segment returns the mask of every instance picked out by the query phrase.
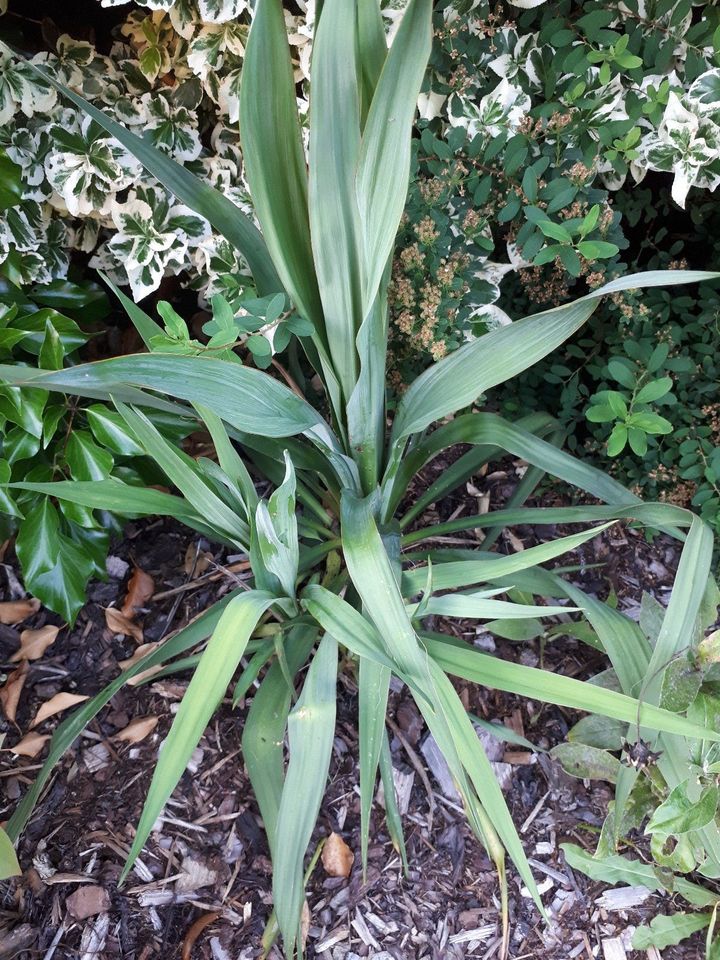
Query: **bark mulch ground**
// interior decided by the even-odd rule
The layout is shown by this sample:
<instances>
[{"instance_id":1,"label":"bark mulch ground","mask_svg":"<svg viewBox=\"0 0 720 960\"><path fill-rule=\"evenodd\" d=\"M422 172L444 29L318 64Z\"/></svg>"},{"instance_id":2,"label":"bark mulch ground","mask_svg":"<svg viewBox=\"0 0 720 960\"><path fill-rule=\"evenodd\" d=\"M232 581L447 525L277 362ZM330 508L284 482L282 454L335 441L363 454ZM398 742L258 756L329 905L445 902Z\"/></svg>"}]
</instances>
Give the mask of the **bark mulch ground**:
<instances>
[{"instance_id":1,"label":"bark mulch ground","mask_svg":"<svg viewBox=\"0 0 720 960\"><path fill-rule=\"evenodd\" d=\"M239 751L245 706L222 705L127 883L119 890L117 882L162 741L188 681L181 674L123 689L62 759L19 845L23 877L0 885L0 958L244 960L261 956L261 938L271 910L271 871L266 842ZM385 830L380 799L376 803L367 879L363 880L359 862L359 807L355 687L349 672L340 681L337 731L329 785L313 843L336 831L357 856L348 879L329 877L319 863L309 883L307 957L325 960L389 960L489 958L500 957L499 890L493 867L465 824L463 813L432 752L423 723L406 690L396 686L391 696L392 750L411 866L407 876ZM675 907L668 896L652 895L631 909L620 908L598 885L569 869L559 845L568 840L593 849L612 793L608 785L570 779L543 751L561 741L576 718L568 711L463 683L457 687L470 712L506 724L541 748L535 753L486 737L487 746L535 872L551 922L546 926L510 868L511 958L552 960L658 958L661 954L632 952L629 943L635 926ZM114 548L109 581L92 585L88 602L73 629L63 629L43 657L30 663L14 723L4 721L5 749L0 755L1 817L7 817L35 774L43 756L17 756L11 749L27 732L39 706L60 692L93 694L118 673L118 664L132 657L139 643L157 642L232 587L239 572L225 554L177 526L161 521L129 527L125 540ZM677 558L676 544L662 536L649 545L639 533L618 525L583 547L572 559L581 566L576 582L601 596L614 589L623 610L636 611L642 588L666 600ZM497 640L468 623L467 632L499 655L581 678L602 670L603 658L574 639L562 638L543 647ZM154 596L132 621L143 631L126 637L109 628L104 608L121 606L135 565L154 579ZM42 610L19 627L0 627L0 664L9 673L21 630L58 621ZM482 480L494 503L501 501L517 480L512 465ZM516 540L501 540L499 548L509 552L565 530L515 529ZM688 960L702 955L700 939L662 951L663 960ZM8 600L19 589L10 557L0 570L0 590ZM479 508L472 494L441 505L438 518ZM37 727L41 734L52 732L56 716Z\"/></svg>"}]
</instances>

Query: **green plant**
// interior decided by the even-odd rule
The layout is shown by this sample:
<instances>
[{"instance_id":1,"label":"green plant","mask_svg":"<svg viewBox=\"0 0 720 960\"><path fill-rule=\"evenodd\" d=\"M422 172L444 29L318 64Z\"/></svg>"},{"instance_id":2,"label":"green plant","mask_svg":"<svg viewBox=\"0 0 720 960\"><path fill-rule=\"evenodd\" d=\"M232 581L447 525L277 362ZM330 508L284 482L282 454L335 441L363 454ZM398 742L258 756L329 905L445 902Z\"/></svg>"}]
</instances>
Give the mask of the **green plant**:
<instances>
[{"instance_id":1,"label":"green plant","mask_svg":"<svg viewBox=\"0 0 720 960\"><path fill-rule=\"evenodd\" d=\"M705 828L710 826L717 840L716 820L720 795L718 780L720 761L717 745L704 740L688 740L686 753L672 770L662 752L656 754L652 744L627 747L621 726L601 718L586 717L569 730L569 741L553 751L570 774L591 778L599 776L616 782L616 796L603 826L596 851L592 857L573 844L563 845L569 863L594 879L613 883L628 882L657 890L673 890L693 906L705 908L704 913L679 913L658 919L636 931L633 944L637 950L676 944L697 930L713 927L718 898L713 891L684 878L696 870L700 877L717 878L716 855ZM700 609L699 620L686 648L677 649L662 667L659 704L674 712L685 712L697 722L716 729L720 715L718 684L720 657L720 630L703 635L717 623L719 593L715 591ZM648 650L666 640L665 610L652 596L644 593L637 631L643 635ZM639 700L657 679L648 669L597 677L597 683L639 690ZM631 833L642 830L648 838L652 864L632 856L637 845ZM707 957L712 958L712 938L709 934ZM618 853L625 848L629 855Z\"/></svg>"},{"instance_id":2,"label":"green plant","mask_svg":"<svg viewBox=\"0 0 720 960\"><path fill-rule=\"evenodd\" d=\"M415 380L398 404L390 432L386 424L387 290L393 246L407 190L415 106L431 44L432 0L411 0L388 52L377 3L325 0L315 36L308 166L306 170L281 0L259 0L244 59L240 112L245 168L262 235L232 202L47 75L51 82L138 158L182 203L203 214L247 259L260 298L285 292L306 325L301 345L325 392L316 405L269 374L229 359L200 354L171 314L165 331L126 297L121 300L151 352L51 372L4 366L0 373L14 387L111 398L128 432L164 472L177 494L131 485L116 476L94 482L14 483L9 488L35 491L88 508L169 515L248 554L255 583L226 597L87 702L55 731L43 769L6 827L16 840L54 765L86 723L130 677L156 664L195 670L156 767L123 877L127 875L245 653L252 656L234 688L238 700L262 672L243 731L243 751L272 854L275 916L288 955L303 951L300 926L305 858L324 790L334 735L338 645L347 653L358 682L362 861L366 862L374 786L378 770L385 786L388 828L399 850L404 850L392 783L385 715L391 675L406 683L448 763L474 831L498 866L507 931L506 850L542 911L538 889L493 771L448 674L614 718L644 737L659 738L669 764L685 756L686 737L720 741L720 733L659 706L659 688L645 687L641 706L634 696L497 659L423 626L427 615L497 620L548 617L582 608L618 673L647 664L654 677L675 647L687 644L707 594L712 537L702 521L677 507L643 503L603 473L581 463L538 436L553 426L546 417L530 415L514 425L486 412L451 416L553 350L592 316L601 296L627 287L699 280L708 275L654 272L617 280L577 302L506 325L464 345ZM686 536L678 582L653 652L630 621L539 566L583 543L614 520L627 517ZM429 501L444 495L505 449L536 467L509 509L459 523L492 530L514 522L599 524L512 556L476 551L431 550L421 545L448 525L411 527ZM195 416L212 435L218 459L195 461L165 441L142 408ZM531 510L521 504L545 470L603 500L608 506ZM406 512L400 507L418 470L441 451L462 442L471 448ZM223 350L235 344L226 301L213 302ZM272 481L273 493L261 500L250 471ZM714 857L720 838L709 824L703 834ZM205 651L185 655L207 639Z\"/></svg>"},{"instance_id":3,"label":"green plant","mask_svg":"<svg viewBox=\"0 0 720 960\"><path fill-rule=\"evenodd\" d=\"M106 403L81 404L74 398L38 390L20 391L16 386L0 386L0 475L3 483L25 480L45 483L64 478L90 482L108 478L113 471L127 482L145 485L162 480L162 476L127 430L119 414ZM111 532L122 529L117 518L105 512L99 516L77 504L60 501L57 507L47 495L27 490L10 493L6 486L0 492L0 540L16 534L16 549L27 590L72 624L84 602L89 577L106 578L105 562ZM77 363L79 353L110 309L108 297L96 283L60 280L38 287L23 289L0 277L0 357L28 370L58 370ZM169 418L157 410L152 418L165 437L178 440L190 432L193 422ZM117 513L127 515L121 506Z\"/></svg>"}]
</instances>

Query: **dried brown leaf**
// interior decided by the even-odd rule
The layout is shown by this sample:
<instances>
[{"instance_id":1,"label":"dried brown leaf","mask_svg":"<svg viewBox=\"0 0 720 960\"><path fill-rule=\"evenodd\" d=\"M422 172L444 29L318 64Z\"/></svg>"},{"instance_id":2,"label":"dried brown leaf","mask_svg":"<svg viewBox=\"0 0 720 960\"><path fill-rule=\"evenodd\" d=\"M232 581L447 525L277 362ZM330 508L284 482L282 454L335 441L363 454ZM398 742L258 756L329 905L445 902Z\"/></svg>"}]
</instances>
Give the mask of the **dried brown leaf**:
<instances>
[{"instance_id":1,"label":"dried brown leaf","mask_svg":"<svg viewBox=\"0 0 720 960\"><path fill-rule=\"evenodd\" d=\"M332 877L348 877L354 861L354 855L341 836L333 831L327 839L322 849L322 863L327 874Z\"/></svg>"},{"instance_id":2,"label":"dried brown leaf","mask_svg":"<svg viewBox=\"0 0 720 960\"><path fill-rule=\"evenodd\" d=\"M34 758L39 754L47 740L50 739L49 735L41 734L34 731L25 735L19 742L9 749L15 754L19 756L25 756L30 758Z\"/></svg>"},{"instance_id":3,"label":"dried brown leaf","mask_svg":"<svg viewBox=\"0 0 720 960\"><path fill-rule=\"evenodd\" d=\"M196 543L190 543L187 548L185 555L183 568L186 575L195 578L200 576L206 572L214 559L211 553L204 551L198 551Z\"/></svg>"},{"instance_id":4,"label":"dried brown leaf","mask_svg":"<svg viewBox=\"0 0 720 960\"><path fill-rule=\"evenodd\" d=\"M36 660L41 658L46 650L56 639L61 627L49 624L37 629L27 629L21 632L20 637L21 646L10 658L11 662L16 662L22 660Z\"/></svg>"},{"instance_id":5,"label":"dried brown leaf","mask_svg":"<svg viewBox=\"0 0 720 960\"><path fill-rule=\"evenodd\" d=\"M24 600L0 602L0 624L9 625L13 625L23 621L36 612L40 607L40 602L35 598Z\"/></svg>"},{"instance_id":6,"label":"dried brown leaf","mask_svg":"<svg viewBox=\"0 0 720 960\"><path fill-rule=\"evenodd\" d=\"M133 637L137 643L142 644L143 640L143 632L141 627L133 622L126 615L115 608L109 607L105 609L106 626L115 634L120 634Z\"/></svg>"},{"instance_id":7,"label":"dried brown leaf","mask_svg":"<svg viewBox=\"0 0 720 960\"><path fill-rule=\"evenodd\" d=\"M152 597L155 591L154 578L136 566L128 584L128 591L121 610L124 617L131 619L135 616L138 609L143 607Z\"/></svg>"},{"instance_id":8,"label":"dried brown leaf","mask_svg":"<svg viewBox=\"0 0 720 960\"><path fill-rule=\"evenodd\" d=\"M88 699L88 696L74 694L67 692L60 692L41 705L38 711L30 725L31 729L43 722L43 721Z\"/></svg>"},{"instance_id":9,"label":"dried brown leaf","mask_svg":"<svg viewBox=\"0 0 720 960\"><path fill-rule=\"evenodd\" d=\"M104 888L97 885L91 885L78 888L65 902L65 906L72 917L77 920L81 920L109 911L111 904L109 894Z\"/></svg>"},{"instance_id":10,"label":"dried brown leaf","mask_svg":"<svg viewBox=\"0 0 720 960\"><path fill-rule=\"evenodd\" d=\"M5 684L0 691L0 704L6 717L9 721L14 723L20 696L23 687L28 674L28 662L23 660L17 668L8 675Z\"/></svg>"},{"instance_id":11,"label":"dried brown leaf","mask_svg":"<svg viewBox=\"0 0 720 960\"><path fill-rule=\"evenodd\" d=\"M117 733L113 739L133 744L140 742L148 736L156 728L158 721L158 717L154 716L136 717L122 730Z\"/></svg>"},{"instance_id":12,"label":"dried brown leaf","mask_svg":"<svg viewBox=\"0 0 720 960\"><path fill-rule=\"evenodd\" d=\"M118 662L121 669L125 670L133 666L158 647L158 642L143 644L136 649L131 658ZM159 665L141 672L127 681L129 685L133 686L154 675L163 668Z\"/></svg>"}]
</instances>

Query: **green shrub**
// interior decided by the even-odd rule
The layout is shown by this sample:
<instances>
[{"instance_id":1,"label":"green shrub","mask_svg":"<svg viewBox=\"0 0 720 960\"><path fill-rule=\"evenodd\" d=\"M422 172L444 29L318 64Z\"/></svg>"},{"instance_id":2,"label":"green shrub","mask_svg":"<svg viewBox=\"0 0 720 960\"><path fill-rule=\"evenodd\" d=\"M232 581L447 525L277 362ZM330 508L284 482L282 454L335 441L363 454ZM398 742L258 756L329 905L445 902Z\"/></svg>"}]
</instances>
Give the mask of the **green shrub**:
<instances>
[{"instance_id":1,"label":"green shrub","mask_svg":"<svg viewBox=\"0 0 720 960\"><path fill-rule=\"evenodd\" d=\"M591 317L601 297L627 288L706 279L708 274L656 272L621 279L574 303L496 329L463 345L415 380L398 403L390 431L386 419L387 292L393 246L407 190L415 105L430 51L432 2L411 0L388 52L378 5L326 0L315 39L307 169L281 0L259 0L245 53L240 109L245 168L262 235L234 204L46 74L49 81L116 138L183 203L204 216L243 253L262 299L285 292L306 325L300 343L325 396L314 404L270 374L228 358L200 355L176 317L164 310L165 330L126 298L123 303L151 352L51 371L4 365L1 378L12 387L110 398L130 435L155 461L177 493L129 484L118 478L9 485L91 508L169 515L249 555L254 582L224 598L87 702L55 731L43 769L6 827L16 840L60 755L128 678L158 663L195 671L159 758L123 877L129 872L246 652L253 656L234 687L237 700L261 674L243 732L244 757L268 837L274 867L273 886L276 926L269 924L267 942L279 927L288 956L299 947L305 859L327 778L334 734L339 645L358 682L362 861L365 866L376 775L384 782L388 828L399 851L405 851L393 790L385 714L391 675L405 682L447 761L475 833L493 858L501 880L503 925L508 930L505 849L541 910L540 896L500 787L448 674L610 717L628 727L628 739L651 738L664 753L659 767L673 789L691 737L720 742L720 732L659 706L667 664L695 638L696 620L713 595L708 576L713 539L703 521L676 507L641 503L619 484L539 438L548 419L531 415L513 425L492 414L452 415L555 349ZM441 527L420 526L407 534L420 500L404 515L399 509L418 470L445 448L465 442L471 450L440 478L433 493L440 498L505 450L603 500L607 506L537 511L521 506L465 521L478 529L516 523L604 523L512 556L422 547ZM628 516L653 526L688 527L677 582L654 649L630 620L538 565L584 543L608 523ZM582 610L591 622L593 644L606 650L624 693L490 657L449 635L430 633L423 622L428 615L497 620L550 617ZM191 459L166 441L144 410L174 411L205 425L215 444L217 460ZM224 297L212 300L217 347L231 352L244 327ZM706 823L697 836L716 861L717 828ZM247 465L274 490L261 500ZM203 653L182 656L207 639Z\"/></svg>"}]
</instances>

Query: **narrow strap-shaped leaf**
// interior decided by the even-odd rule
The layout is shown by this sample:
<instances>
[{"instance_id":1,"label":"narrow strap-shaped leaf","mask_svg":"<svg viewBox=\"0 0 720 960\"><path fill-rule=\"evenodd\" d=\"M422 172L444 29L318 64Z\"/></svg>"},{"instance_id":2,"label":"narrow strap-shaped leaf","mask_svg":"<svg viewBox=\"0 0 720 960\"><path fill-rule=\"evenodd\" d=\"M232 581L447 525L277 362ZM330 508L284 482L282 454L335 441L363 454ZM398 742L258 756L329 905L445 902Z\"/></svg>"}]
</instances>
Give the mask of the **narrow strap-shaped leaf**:
<instances>
[{"instance_id":1,"label":"narrow strap-shaped leaf","mask_svg":"<svg viewBox=\"0 0 720 960\"><path fill-rule=\"evenodd\" d=\"M245 172L251 191L255 210L264 233L265 242L284 286L302 314L322 329L322 312L313 263L308 216L306 167L298 117L295 87L282 5L280 0L258 0L245 53L240 98L240 128Z\"/></svg>"},{"instance_id":2,"label":"narrow strap-shaped leaf","mask_svg":"<svg viewBox=\"0 0 720 960\"><path fill-rule=\"evenodd\" d=\"M501 448L480 446L472 448L445 469L413 502L400 521L401 529L407 527L413 520L422 515L427 507L432 503L438 502L449 492L453 491L479 471L484 464L498 458L502 454ZM393 516L410 480L406 465L407 460L414 460L415 448L412 448L399 464L396 479L390 478L384 484L384 516ZM515 426L541 437L548 433L555 421L546 413L533 413L517 421ZM412 476L420 470L419 466Z\"/></svg>"},{"instance_id":3,"label":"narrow strap-shaped leaf","mask_svg":"<svg viewBox=\"0 0 720 960\"><path fill-rule=\"evenodd\" d=\"M189 684L159 756L134 840L120 878L121 882L127 876L144 845L154 824L178 782L211 717L223 696L241 659L251 635L262 615L274 601L273 597L261 591L253 590L235 597L224 610Z\"/></svg>"},{"instance_id":4,"label":"narrow strap-shaped leaf","mask_svg":"<svg viewBox=\"0 0 720 960\"><path fill-rule=\"evenodd\" d=\"M673 657L693 644L696 621L711 571L713 551L713 537L709 526L696 516L693 521L682 551L671 595L661 628L648 665L643 696L658 703L663 669Z\"/></svg>"},{"instance_id":5,"label":"narrow strap-shaped leaf","mask_svg":"<svg viewBox=\"0 0 720 960\"><path fill-rule=\"evenodd\" d=\"M258 497L255 486L244 462L232 443L222 420L217 414L201 404L196 404L196 408L211 435L220 465L229 478L235 482L245 504L247 515L251 517L257 505Z\"/></svg>"},{"instance_id":6,"label":"narrow strap-shaped leaf","mask_svg":"<svg viewBox=\"0 0 720 960\"><path fill-rule=\"evenodd\" d=\"M368 311L374 300L393 245L405 202L410 171L411 131L419 94L431 50L432 28L432 0L410 0L380 74L364 128L357 177L357 194L364 239L365 278L364 289L364 312Z\"/></svg>"},{"instance_id":7,"label":"narrow strap-shaped leaf","mask_svg":"<svg viewBox=\"0 0 720 960\"><path fill-rule=\"evenodd\" d=\"M379 0L364 0L356 5L357 27L357 46L358 50L356 59L361 95L361 125L364 127L368 113L387 54L387 46Z\"/></svg>"},{"instance_id":8,"label":"narrow strap-shaped leaf","mask_svg":"<svg viewBox=\"0 0 720 960\"><path fill-rule=\"evenodd\" d=\"M150 341L154 337L163 335L163 328L157 323L119 289L108 276L100 271L101 277L119 300L147 348L151 349Z\"/></svg>"},{"instance_id":9,"label":"narrow strap-shaped leaf","mask_svg":"<svg viewBox=\"0 0 720 960\"><path fill-rule=\"evenodd\" d=\"M444 590L481 583L533 567L575 549L583 543L592 538L609 525L603 525L575 534L544 543L512 555L483 554L476 559L452 561L433 565L433 585L435 590ZM410 598L423 590L427 577L427 567L422 566L403 572L402 583L403 595Z\"/></svg>"},{"instance_id":10,"label":"narrow strap-shaped leaf","mask_svg":"<svg viewBox=\"0 0 720 960\"><path fill-rule=\"evenodd\" d=\"M205 481L196 466L185 460L182 454L168 443L143 413L134 410L117 401L116 407L135 437L176 487L180 490L191 505L194 513L207 519L211 525L220 529L240 547L247 549L249 545L250 533L248 525L216 495Z\"/></svg>"},{"instance_id":11,"label":"narrow strap-shaped leaf","mask_svg":"<svg viewBox=\"0 0 720 960\"><path fill-rule=\"evenodd\" d=\"M360 792L361 804L361 857L364 876L367 871L367 857L369 842L370 816L375 788L375 784L385 731L385 722L391 673L390 669L374 660L363 657L359 663L358 683Z\"/></svg>"},{"instance_id":12,"label":"narrow strap-shaped leaf","mask_svg":"<svg viewBox=\"0 0 720 960\"><path fill-rule=\"evenodd\" d=\"M669 733L720 741L720 731L709 731L681 716L647 703L639 704L635 698L582 681L505 660L483 653L464 644L460 645L439 634L422 634L432 658L445 670L453 675L497 689L538 700L609 717L631 724L636 723L639 709L641 723L647 727Z\"/></svg>"},{"instance_id":13,"label":"narrow strap-shaped leaf","mask_svg":"<svg viewBox=\"0 0 720 960\"><path fill-rule=\"evenodd\" d=\"M326 0L315 34L312 59L311 119L309 145L309 213L313 254L324 315L328 348L346 400L350 397L357 377L358 363L355 340L362 318L363 263L358 251L360 226L357 200L354 187L360 144L360 109L355 62L356 50L356 33L355 0Z\"/></svg>"},{"instance_id":14,"label":"narrow strap-shaped leaf","mask_svg":"<svg viewBox=\"0 0 720 960\"><path fill-rule=\"evenodd\" d=\"M203 217L239 251L247 261L260 294L264 296L283 290L262 236L252 222L235 204L207 182L201 180L151 143L149 139L139 137L78 94L53 78L47 71L26 60L27 67L39 74L79 108L85 116L89 116L114 137L169 191L179 200Z\"/></svg>"},{"instance_id":15,"label":"narrow strap-shaped leaf","mask_svg":"<svg viewBox=\"0 0 720 960\"><path fill-rule=\"evenodd\" d=\"M409 874L409 868L404 835L394 779L392 761L387 730L384 730L381 747L379 766L384 795L387 827L393 846L400 856L403 867L403 875L407 878Z\"/></svg>"},{"instance_id":16,"label":"narrow strap-shaped leaf","mask_svg":"<svg viewBox=\"0 0 720 960\"><path fill-rule=\"evenodd\" d=\"M587 505L551 508L517 507L492 512L487 514L457 518L453 520L420 528L403 536L403 543L405 547L427 539L446 536L464 530L480 530L500 524L504 527L521 524L548 525L575 523L589 523L597 521L625 519L639 521L651 527L670 525L674 527L690 526L695 515L687 509L670 504L647 502L623 507Z\"/></svg>"},{"instance_id":17,"label":"narrow strap-shaped leaf","mask_svg":"<svg viewBox=\"0 0 720 960\"><path fill-rule=\"evenodd\" d=\"M278 923L283 936L287 954L292 955L299 929L304 895L303 884L303 862L312 834L325 790L335 732L337 665L338 652L336 640L327 633L320 642L305 679L302 694L288 718L288 738L289 760L278 816L276 843L274 854L273 896Z\"/></svg>"},{"instance_id":18,"label":"narrow strap-shaped leaf","mask_svg":"<svg viewBox=\"0 0 720 960\"><path fill-rule=\"evenodd\" d=\"M499 836L541 911L543 907L516 829L490 764L454 688L443 672L433 664L420 644L407 615L392 566L373 518L377 503L373 497L362 501L348 494L341 501L341 516L344 551L349 573L385 647L398 662L400 675L417 686L424 696L416 700L447 761L455 781L466 802L473 826L500 868L502 855L494 848Z\"/></svg>"},{"instance_id":19,"label":"narrow strap-shaped leaf","mask_svg":"<svg viewBox=\"0 0 720 960\"><path fill-rule=\"evenodd\" d=\"M253 697L244 727L242 739L243 757L262 818L272 857L276 848L278 818L285 773L283 749L288 715L291 703L291 692L286 682L280 663L275 659ZM294 677L307 660L318 633L316 627L296 627L289 631L285 651L286 665Z\"/></svg>"},{"instance_id":20,"label":"narrow strap-shaped leaf","mask_svg":"<svg viewBox=\"0 0 720 960\"><path fill-rule=\"evenodd\" d=\"M67 383L63 381L64 374L74 374L79 367L66 368L58 371L48 371L39 368L17 365L0 365L0 384L54 391L74 393L91 399L108 400L110 395L109 384L88 376L78 383L77 377L71 375ZM147 394L136 387L117 382L111 384L114 397L128 404L148 407L180 417L188 416L188 411L180 404L173 403L165 399Z\"/></svg>"},{"instance_id":21,"label":"narrow strap-shaped leaf","mask_svg":"<svg viewBox=\"0 0 720 960\"><path fill-rule=\"evenodd\" d=\"M325 423L311 406L278 381L261 371L215 358L178 356L166 354L137 354L36 374L29 368L0 367L0 380L5 379L5 371L9 368L12 383L104 399L111 395L124 402L144 405L148 402L138 388L151 390L208 407L224 420L237 428L260 436L279 437L290 436L314 428L329 432ZM127 399L127 387L132 388L131 399ZM170 413L179 409L170 405Z\"/></svg>"},{"instance_id":22,"label":"narrow strap-shaped leaf","mask_svg":"<svg viewBox=\"0 0 720 960\"><path fill-rule=\"evenodd\" d=\"M544 616L558 615L576 610L576 608L529 605L491 599L473 594L454 593L422 599L422 616L433 615L474 619L533 619ZM414 605L409 605L408 610L411 616L417 616Z\"/></svg>"},{"instance_id":23,"label":"narrow strap-shaped leaf","mask_svg":"<svg viewBox=\"0 0 720 960\"><path fill-rule=\"evenodd\" d=\"M376 487L379 480L386 433L386 413L385 409L387 348L388 330L387 286L383 281L378 295L357 334L357 349L361 359L358 379L347 406L347 421L349 441L358 466L363 492L369 495Z\"/></svg>"},{"instance_id":24,"label":"narrow strap-shaped leaf","mask_svg":"<svg viewBox=\"0 0 720 960\"><path fill-rule=\"evenodd\" d=\"M397 447L411 434L423 430L433 422L471 404L480 394L518 374L550 353L582 326L596 308L601 296L626 289L699 282L717 278L720 274L701 271L650 271L622 277L612 281L573 303L539 313L494 330L465 345L433 366L414 381L400 403L393 427L393 440Z\"/></svg>"}]
</instances>

